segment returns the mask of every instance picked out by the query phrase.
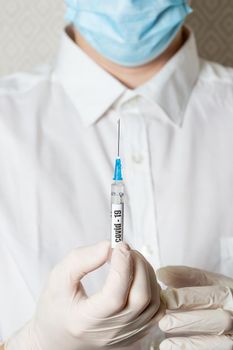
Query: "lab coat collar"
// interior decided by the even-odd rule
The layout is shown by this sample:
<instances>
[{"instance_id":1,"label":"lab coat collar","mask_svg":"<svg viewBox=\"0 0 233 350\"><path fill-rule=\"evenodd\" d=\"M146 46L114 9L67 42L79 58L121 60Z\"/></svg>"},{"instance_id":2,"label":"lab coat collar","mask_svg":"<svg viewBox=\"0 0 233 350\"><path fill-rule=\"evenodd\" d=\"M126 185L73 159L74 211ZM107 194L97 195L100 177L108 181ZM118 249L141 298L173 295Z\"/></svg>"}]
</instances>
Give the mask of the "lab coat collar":
<instances>
[{"instance_id":1,"label":"lab coat collar","mask_svg":"<svg viewBox=\"0 0 233 350\"><path fill-rule=\"evenodd\" d=\"M124 96L130 96L139 95L143 96L160 107L164 114L171 122L178 126L182 126L187 105L199 73L199 59L197 51L196 42L193 33L189 30L189 37L183 46L158 73L150 80L135 90L129 90L115 78L98 65L76 45L72 39L72 32L68 26L63 34L59 52L56 58L53 71L53 75L54 79L58 79L71 99L79 114L83 121L84 125L89 126L95 122L118 100L125 100Z\"/></svg>"},{"instance_id":2,"label":"lab coat collar","mask_svg":"<svg viewBox=\"0 0 233 350\"><path fill-rule=\"evenodd\" d=\"M147 99L157 104L162 110L166 116L168 116L171 122L181 127L183 123L186 109L193 89L199 75L200 67L200 61L197 50L196 41L194 35L190 29L186 27L185 30L188 36L187 40L181 48L168 62L159 73L150 80L136 90Z\"/></svg>"},{"instance_id":3,"label":"lab coat collar","mask_svg":"<svg viewBox=\"0 0 233 350\"><path fill-rule=\"evenodd\" d=\"M54 63L53 74L53 79L60 82L77 110L85 126L89 126L98 120L127 89L127 88L98 65L76 45L72 38L72 29L68 26L61 37L60 49Z\"/></svg>"}]
</instances>

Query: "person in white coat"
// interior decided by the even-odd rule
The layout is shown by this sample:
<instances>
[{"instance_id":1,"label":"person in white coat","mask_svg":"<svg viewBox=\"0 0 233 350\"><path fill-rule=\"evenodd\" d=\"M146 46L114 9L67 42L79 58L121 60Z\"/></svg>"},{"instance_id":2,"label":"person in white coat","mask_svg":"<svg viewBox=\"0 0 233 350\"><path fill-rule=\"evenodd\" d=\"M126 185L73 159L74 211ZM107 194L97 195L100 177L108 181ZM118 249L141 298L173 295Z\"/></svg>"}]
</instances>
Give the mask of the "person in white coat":
<instances>
[{"instance_id":1,"label":"person in white coat","mask_svg":"<svg viewBox=\"0 0 233 350\"><path fill-rule=\"evenodd\" d=\"M69 25L62 34L60 49L53 63L28 73L19 73L0 80L0 273L0 337L5 350L80 350L121 348L150 350L158 347L162 334L159 328L168 333L182 333L184 337L164 341L161 346L165 349L212 349L216 341L218 350L232 349L230 316L233 308L230 278L233 277L233 168L232 155L233 143L233 70L201 59L198 55L194 36L191 30L183 26L185 18L191 10L187 0L120 1L68 0L67 4ZM126 185L125 242L111 253L109 242L109 190L112 178L116 139L116 123L120 116L122 125L122 155ZM178 294L176 289L160 294L160 287L156 280L155 271L167 265L187 265L223 274L227 277L196 279L183 268L163 269L158 271L159 278L170 287L178 287L182 295ZM201 308L218 309L214 316L218 326L210 326L213 313L194 313ZM175 331L173 325L177 309L182 309L182 316ZM201 288L200 299L195 298L197 285ZM170 318L165 315L166 308L171 312ZM205 336L191 337L204 332ZM205 327L194 328L204 323Z\"/></svg>"}]
</instances>

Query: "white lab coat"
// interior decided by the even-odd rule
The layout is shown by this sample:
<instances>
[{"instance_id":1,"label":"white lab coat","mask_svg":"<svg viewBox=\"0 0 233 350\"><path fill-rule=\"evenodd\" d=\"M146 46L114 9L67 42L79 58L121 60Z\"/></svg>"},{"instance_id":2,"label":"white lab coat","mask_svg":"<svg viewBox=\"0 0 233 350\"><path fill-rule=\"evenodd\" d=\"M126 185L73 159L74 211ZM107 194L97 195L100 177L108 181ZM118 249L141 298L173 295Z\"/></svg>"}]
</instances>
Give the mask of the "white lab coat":
<instances>
[{"instance_id":1,"label":"white lab coat","mask_svg":"<svg viewBox=\"0 0 233 350\"><path fill-rule=\"evenodd\" d=\"M3 340L20 327L32 316L43 285L51 268L75 247L93 243L110 237L110 185L112 181L114 158L116 154L116 121L120 115L122 122L122 154L126 187L126 217L125 238L133 248L143 253L155 269L163 265L188 265L233 275L233 70L203 60L198 57L195 40L192 34L184 46L154 78L134 91L128 89L98 66L79 49L64 32L61 42L61 47L54 63L31 73L20 73L0 80L0 315L0 335ZM103 280L106 272L102 269L85 282L89 292L96 290ZM150 340L144 339L144 344L133 349L149 349Z\"/></svg>"}]
</instances>

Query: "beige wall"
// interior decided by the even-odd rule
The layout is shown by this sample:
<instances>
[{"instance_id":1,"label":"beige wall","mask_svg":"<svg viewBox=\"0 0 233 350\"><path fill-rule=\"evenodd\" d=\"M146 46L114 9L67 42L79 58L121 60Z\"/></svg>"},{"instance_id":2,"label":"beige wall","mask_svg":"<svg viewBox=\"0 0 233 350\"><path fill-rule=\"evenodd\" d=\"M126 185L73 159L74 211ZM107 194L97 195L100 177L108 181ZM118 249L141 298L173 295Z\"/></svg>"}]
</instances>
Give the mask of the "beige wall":
<instances>
[{"instance_id":1,"label":"beige wall","mask_svg":"<svg viewBox=\"0 0 233 350\"><path fill-rule=\"evenodd\" d=\"M4 75L19 70L29 69L33 66L42 62L50 60L56 50L59 39L60 32L63 26L63 17L64 9L63 0L0 0L0 75ZM215 60L224 64L233 66L233 0L193 0L195 12L189 19L189 23L194 29L197 35L199 50L202 56Z\"/></svg>"}]
</instances>

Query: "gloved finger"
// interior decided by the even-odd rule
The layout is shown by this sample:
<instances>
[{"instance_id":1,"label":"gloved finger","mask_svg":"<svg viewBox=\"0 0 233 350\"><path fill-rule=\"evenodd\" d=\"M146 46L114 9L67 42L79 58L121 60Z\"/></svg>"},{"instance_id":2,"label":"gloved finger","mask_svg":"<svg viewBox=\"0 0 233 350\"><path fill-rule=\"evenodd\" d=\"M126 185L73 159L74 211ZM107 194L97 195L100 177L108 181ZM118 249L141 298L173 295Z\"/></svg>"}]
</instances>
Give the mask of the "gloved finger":
<instances>
[{"instance_id":1,"label":"gloved finger","mask_svg":"<svg viewBox=\"0 0 233 350\"><path fill-rule=\"evenodd\" d=\"M156 326L156 328L158 327L158 323L165 314L165 306L161 300L160 299L160 294L161 288L157 281L154 269L153 268L146 260L143 256L142 256L147 263L148 270L149 274L151 289L151 300L149 304L145 310L138 316L138 320L137 321L138 327L145 325L147 326L140 330L140 333L144 334L144 335L148 333L150 329ZM141 255L140 253L137 254Z\"/></svg>"},{"instance_id":2,"label":"gloved finger","mask_svg":"<svg viewBox=\"0 0 233 350\"><path fill-rule=\"evenodd\" d=\"M160 345L160 350L216 350L232 350L233 344L233 342L232 337L226 336L222 335L224 336L203 336L183 337L169 338L163 341Z\"/></svg>"},{"instance_id":3,"label":"gloved finger","mask_svg":"<svg viewBox=\"0 0 233 350\"><path fill-rule=\"evenodd\" d=\"M147 308L151 301L152 295L152 291L147 261L135 251L132 251L133 264L134 268L134 277L129 291L127 304L126 304L124 309L116 316L114 316L114 321L116 321L116 317L119 324L125 324L129 326L131 321L135 322L140 314ZM153 292L154 294L155 288L153 283ZM142 317L141 319L139 319L143 322ZM125 330L124 328L124 333L126 333ZM157 307L159 307L159 303ZM109 320L110 323L110 317Z\"/></svg>"},{"instance_id":4,"label":"gloved finger","mask_svg":"<svg viewBox=\"0 0 233 350\"><path fill-rule=\"evenodd\" d=\"M219 335L232 333L233 328L232 321L232 316L230 312L220 309L216 310L206 310L183 312L170 313L165 315L160 321L159 324L160 329L166 333L175 334L181 334L188 335L201 333L206 334Z\"/></svg>"},{"instance_id":5,"label":"gloved finger","mask_svg":"<svg viewBox=\"0 0 233 350\"><path fill-rule=\"evenodd\" d=\"M157 281L157 280L154 268L148 263L148 267L150 282L152 293L151 301L149 306L148 309L151 308L151 310L155 323L156 323L164 316L165 312L165 307L164 303L162 303L160 295L161 291L161 288Z\"/></svg>"},{"instance_id":6,"label":"gloved finger","mask_svg":"<svg viewBox=\"0 0 233 350\"><path fill-rule=\"evenodd\" d=\"M137 252L138 255L146 262L149 274L150 283L152 292L152 295L151 302L156 302L156 304L160 304L160 296L161 288L157 280L156 274L154 269L151 264L147 261L141 253Z\"/></svg>"},{"instance_id":7,"label":"gloved finger","mask_svg":"<svg viewBox=\"0 0 233 350\"><path fill-rule=\"evenodd\" d=\"M127 343L127 339L126 341L125 336L130 334L129 341L129 346L134 341L138 340L145 336L149 333L151 328L158 325L159 320L164 316L165 312L165 308L164 304L160 302L160 292L161 288L157 282L155 272L153 268L139 252L135 252L139 261L143 261L145 262L149 277L149 284L151 291L151 298L146 308L142 307L142 311L138 310L138 305L135 306L134 302L138 300L134 298L134 294L131 295L132 298L129 302L124 312L127 312L127 307L131 309L134 308L134 312L130 315L131 322L125 320L125 325L122 329L118 336L118 342L120 337L123 337L122 342L123 341L125 346ZM140 280L138 277L138 285L134 287L140 288ZM131 291L133 290L133 286L132 284ZM136 275L135 278L136 281ZM141 301L138 302L141 303Z\"/></svg>"},{"instance_id":8,"label":"gloved finger","mask_svg":"<svg viewBox=\"0 0 233 350\"><path fill-rule=\"evenodd\" d=\"M142 255L135 251L133 253L135 270L134 275L134 279L132 283L128 299L128 303L122 312L112 318L108 318L108 325L117 323L123 325L121 330L117 333L117 338L112 339L118 344L123 341L125 345L127 337L131 339L139 339L149 332L150 328L154 326L161 319L165 312L165 308L160 306L160 287L157 282L154 270Z\"/></svg>"},{"instance_id":9,"label":"gloved finger","mask_svg":"<svg viewBox=\"0 0 233 350\"><path fill-rule=\"evenodd\" d=\"M160 306L160 291L161 289L157 282L156 276L153 268L152 267L141 254L135 251L134 256L135 262L134 260L135 271L134 280L131 286L129 295L128 302L125 312L130 311L131 314L130 319L135 319L139 316L138 324L144 324L149 321L154 317L158 310Z\"/></svg>"},{"instance_id":10,"label":"gloved finger","mask_svg":"<svg viewBox=\"0 0 233 350\"><path fill-rule=\"evenodd\" d=\"M232 292L230 288L222 286L208 286L206 287L190 287L174 289L169 289L162 291L161 295L165 303L168 310L187 310L213 309L222 308L231 309L233 306L233 301Z\"/></svg>"},{"instance_id":11,"label":"gloved finger","mask_svg":"<svg viewBox=\"0 0 233 350\"><path fill-rule=\"evenodd\" d=\"M159 269L156 273L159 280L164 284L169 287L179 288L193 286L203 286L218 285L227 286L233 289L233 279L214 273L203 270L201 270L184 266L169 266L165 267Z\"/></svg>"},{"instance_id":12,"label":"gloved finger","mask_svg":"<svg viewBox=\"0 0 233 350\"><path fill-rule=\"evenodd\" d=\"M86 274L95 270L104 264L107 260L110 248L110 241L103 241L94 245L82 247L77 248L72 251L62 262L55 266L50 275L50 284L56 286L59 282L59 289L64 288L70 288L72 294L74 289L76 290L77 286L80 281Z\"/></svg>"},{"instance_id":13,"label":"gloved finger","mask_svg":"<svg viewBox=\"0 0 233 350\"><path fill-rule=\"evenodd\" d=\"M130 287L133 279L134 273L134 267L132 255L132 252L127 244L121 243L113 250L111 259L111 263L108 275L105 283L101 291L91 296L86 300L87 304L85 309L87 314L89 309L93 317L105 318L115 314L121 311L125 307L128 297Z\"/></svg>"},{"instance_id":14,"label":"gloved finger","mask_svg":"<svg viewBox=\"0 0 233 350\"><path fill-rule=\"evenodd\" d=\"M133 251L134 269L134 279L133 279L128 298L127 308L123 311L132 315L128 317L135 319L150 303L152 295L148 266L147 262L135 251Z\"/></svg>"}]
</instances>

